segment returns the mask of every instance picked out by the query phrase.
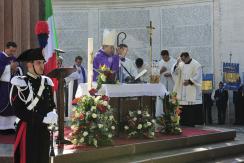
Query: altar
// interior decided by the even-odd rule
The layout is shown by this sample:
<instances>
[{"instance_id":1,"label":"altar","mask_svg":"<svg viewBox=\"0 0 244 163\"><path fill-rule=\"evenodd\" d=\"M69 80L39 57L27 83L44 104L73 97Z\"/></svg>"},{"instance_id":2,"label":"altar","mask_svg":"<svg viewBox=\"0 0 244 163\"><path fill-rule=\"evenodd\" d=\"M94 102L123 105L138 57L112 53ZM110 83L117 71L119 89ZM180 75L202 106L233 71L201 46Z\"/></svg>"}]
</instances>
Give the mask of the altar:
<instances>
[{"instance_id":1,"label":"altar","mask_svg":"<svg viewBox=\"0 0 244 163\"><path fill-rule=\"evenodd\" d=\"M99 90L98 95L105 95L111 97L132 97L155 96L164 96L167 92L167 91L164 85L160 83L144 83L132 84L128 84L122 83L124 84L103 84L101 89ZM87 83L82 83L80 84L79 84L75 97L79 97L83 95L87 95L89 94L88 90ZM93 85L94 89L96 87L96 83L94 81Z\"/></svg>"},{"instance_id":2,"label":"altar","mask_svg":"<svg viewBox=\"0 0 244 163\"><path fill-rule=\"evenodd\" d=\"M97 95L105 95L110 97L110 102L109 102L111 106L114 110L114 114L118 122L122 122L125 116L128 112L128 110L132 110L147 109L152 116L154 117L155 113L155 102L156 96L163 96L168 93L164 85L160 83L158 84L146 83L140 84L142 83L134 84L126 84L122 83L124 84L103 84L101 89L98 91ZM87 83L81 83L78 87L75 97L80 97L84 95L89 95ZM93 83L93 87L95 88L97 83Z\"/></svg>"}]
</instances>

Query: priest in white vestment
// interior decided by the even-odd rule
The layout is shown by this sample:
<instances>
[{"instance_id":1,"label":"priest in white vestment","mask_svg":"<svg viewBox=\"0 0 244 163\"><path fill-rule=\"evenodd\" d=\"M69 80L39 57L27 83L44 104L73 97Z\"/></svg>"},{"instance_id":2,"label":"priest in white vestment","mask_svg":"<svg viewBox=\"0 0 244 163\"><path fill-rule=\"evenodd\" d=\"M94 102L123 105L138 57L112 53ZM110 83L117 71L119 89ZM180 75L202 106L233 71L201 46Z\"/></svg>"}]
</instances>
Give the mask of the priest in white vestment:
<instances>
[{"instance_id":1,"label":"priest in white vestment","mask_svg":"<svg viewBox=\"0 0 244 163\"><path fill-rule=\"evenodd\" d=\"M183 52L180 56L180 57L177 61L172 70L173 80L174 78L175 83L173 91L177 93L177 97L179 100L180 105L182 106L182 110L180 123L181 125L190 126L199 125L203 124L202 98L202 92L201 88L202 84L202 67L200 63L194 59L190 57L189 53L185 52Z\"/></svg>"},{"instance_id":2,"label":"priest in white vestment","mask_svg":"<svg viewBox=\"0 0 244 163\"><path fill-rule=\"evenodd\" d=\"M168 92L172 92L174 85L174 81L172 77L171 72L172 68L176 62L176 60L172 57L169 56L169 52L167 50L162 50L161 52L161 56L163 58L159 61L160 75L160 83L164 84ZM161 116L161 115L165 113L163 113L163 97L157 97L156 104L156 117Z\"/></svg>"}]
</instances>

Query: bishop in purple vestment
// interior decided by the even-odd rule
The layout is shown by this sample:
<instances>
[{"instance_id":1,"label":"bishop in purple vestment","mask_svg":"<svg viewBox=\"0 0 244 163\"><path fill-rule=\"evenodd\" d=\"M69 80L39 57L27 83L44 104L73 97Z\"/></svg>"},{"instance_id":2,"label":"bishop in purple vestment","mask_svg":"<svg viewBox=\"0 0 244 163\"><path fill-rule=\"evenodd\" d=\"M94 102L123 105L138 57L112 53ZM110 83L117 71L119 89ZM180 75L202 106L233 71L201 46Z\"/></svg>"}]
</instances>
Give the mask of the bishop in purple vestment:
<instances>
[{"instance_id":1,"label":"bishop in purple vestment","mask_svg":"<svg viewBox=\"0 0 244 163\"><path fill-rule=\"evenodd\" d=\"M95 70L99 69L100 66L107 65L105 66L111 69L114 73L118 74L119 68L119 56L114 54L115 52L115 48L114 48L116 37L117 35L115 31L109 31L106 29L105 28L103 35L103 39L102 46L96 54L93 63L94 73L93 77L93 81L95 81L97 80L98 72Z\"/></svg>"},{"instance_id":2,"label":"bishop in purple vestment","mask_svg":"<svg viewBox=\"0 0 244 163\"><path fill-rule=\"evenodd\" d=\"M107 54L102 47L96 54L96 57L95 55L93 66L96 71L97 68L98 70L100 66L105 65L106 65L106 67L110 68L113 72L117 74L119 69L119 56L117 55L111 54ZM96 81L98 74L95 70L94 73L93 80Z\"/></svg>"}]
</instances>

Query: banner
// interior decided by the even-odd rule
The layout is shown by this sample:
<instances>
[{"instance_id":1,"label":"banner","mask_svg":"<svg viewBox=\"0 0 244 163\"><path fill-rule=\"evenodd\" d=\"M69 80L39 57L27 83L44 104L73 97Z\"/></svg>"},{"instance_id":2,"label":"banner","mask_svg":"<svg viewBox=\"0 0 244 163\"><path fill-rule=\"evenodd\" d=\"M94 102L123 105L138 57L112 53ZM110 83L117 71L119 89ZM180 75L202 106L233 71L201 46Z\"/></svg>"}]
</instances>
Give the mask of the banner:
<instances>
[{"instance_id":1,"label":"banner","mask_svg":"<svg viewBox=\"0 0 244 163\"><path fill-rule=\"evenodd\" d=\"M241 79L242 82L240 83L244 84L244 72L242 72L242 81Z\"/></svg>"},{"instance_id":2,"label":"banner","mask_svg":"<svg viewBox=\"0 0 244 163\"><path fill-rule=\"evenodd\" d=\"M213 74L203 74L202 81L203 79L202 84L202 91L207 92L212 92L213 88Z\"/></svg>"},{"instance_id":3,"label":"banner","mask_svg":"<svg viewBox=\"0 0 244 163\"><path fill-rule=\"evenodd\" d=\"M240 82L239 68L239 64L237 63L223 63L223 76L224 88L228 90L238 90L241 80Z\"/></svg>"}]
</instances>

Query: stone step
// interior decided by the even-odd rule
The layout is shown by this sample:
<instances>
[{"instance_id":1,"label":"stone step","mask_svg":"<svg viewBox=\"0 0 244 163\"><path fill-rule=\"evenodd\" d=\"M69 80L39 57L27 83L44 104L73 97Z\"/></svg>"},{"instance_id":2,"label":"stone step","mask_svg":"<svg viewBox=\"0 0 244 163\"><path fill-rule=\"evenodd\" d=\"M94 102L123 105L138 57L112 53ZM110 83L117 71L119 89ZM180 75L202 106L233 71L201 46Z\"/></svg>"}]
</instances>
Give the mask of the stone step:
<instances>
[{"instance_id":1,"label":"stone step","mask_svg":"<svg viewBox=\"0 0 244 163\"><path fill-rule=\"evenodd\" d=\"M212 160L208 160L204 161L204 163L239 163L244 162L244 156L243 154L239 155L241 154L237 155L234 155L226 157L213 159ZM202 163L203 163L203 162L199 162Z\"/></svg>"},{"instance_id":2,"label":"stone step","mask_svg":"<svg viewBox=\"0 0 244 163\"><path fill-rule=\"evenodd\" d=\"M60 163L75 163L84 162L100 161L103 160L117 158L123 158L123 157L127 158L141 156L147 155L150 153L155 152L155 154L159 152L166 152L170 150L186 148L187 147L193 147L199 145L203 145L220 142L233 140L236 136L236 132L233 130L228 130L226 131L211 133L206 135L202 135L189 137L184 137L167 140L153 140L148 142L144 142L132 144L100 148L96 149L87 151L75 151L77 152L71 151L65 151L65 153L61 153L55 157L54 161Z\"/></svg>"},{"instance_id":3,"label":"stone step","mask_svg":"<svg viewBox=\"0 0 244 163\"><path fill-rule=\"evenodd\" d=\"M137 163L175 163L198 162L207 162L203 160L214 160L217 158L224 157L227 155L229 156L239 154L244 152L244 141L234 140L233 141L229 141L207 145L203 145L195 147L190 147L186 148L163 151L153 152L144 154L140 154L132 156L128 156L103 160L98 161L96 162L103 163L114 163L112 162L121 163L132 163L130 162Z\"/></svg>"}]
</instances>

